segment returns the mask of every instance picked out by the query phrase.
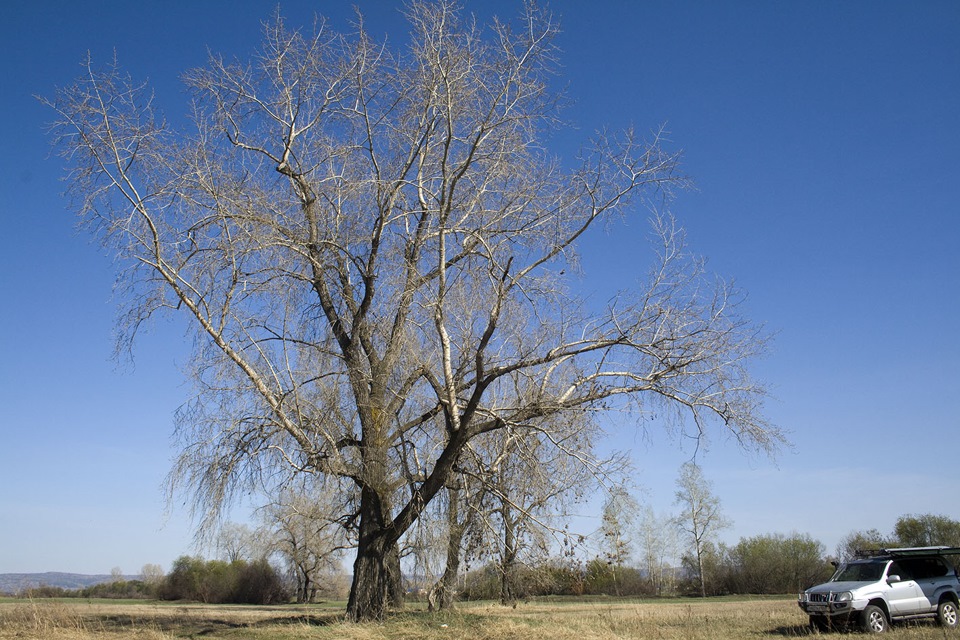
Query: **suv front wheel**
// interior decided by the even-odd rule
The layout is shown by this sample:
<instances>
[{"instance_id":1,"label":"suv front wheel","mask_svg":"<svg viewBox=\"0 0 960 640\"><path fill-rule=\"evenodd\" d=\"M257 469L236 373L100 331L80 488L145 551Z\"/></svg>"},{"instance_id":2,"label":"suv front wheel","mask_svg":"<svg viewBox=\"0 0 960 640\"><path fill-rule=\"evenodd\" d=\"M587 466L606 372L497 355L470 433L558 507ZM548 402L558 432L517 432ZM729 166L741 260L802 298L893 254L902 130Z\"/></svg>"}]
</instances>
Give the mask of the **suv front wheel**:
<instances>
[{"instance_id":1,"label":"suv front wheel","mask_svg":"<svg viewBox=\"0 0 960 640\"><path fill-rule=\"evenodd\" d=\"M863 610L861 620L864 631L870 633L882 633L887 630L888 622L885 614L882 609L874 605L869 605Z\"/></svg>"},{"instance_id":2,"label":"suv front wheel","mask_svg":"<svg viewBox=\"0 0 960 640\"><path fill-rule=\"evenodd\" d=\"M940 625L949 628L955 628L958 623L958 610L957 606L953 601L945 599L940 602L937 611L937 619Z\"/></svg>"}]
</instances>

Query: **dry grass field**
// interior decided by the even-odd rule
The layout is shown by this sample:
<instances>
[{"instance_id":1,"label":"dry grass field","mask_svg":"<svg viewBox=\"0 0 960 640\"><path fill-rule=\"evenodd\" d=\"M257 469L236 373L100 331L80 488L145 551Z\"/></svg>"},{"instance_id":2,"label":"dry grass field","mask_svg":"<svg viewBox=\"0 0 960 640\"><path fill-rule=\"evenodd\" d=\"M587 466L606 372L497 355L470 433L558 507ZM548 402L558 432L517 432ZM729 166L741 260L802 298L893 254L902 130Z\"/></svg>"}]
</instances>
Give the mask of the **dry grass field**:
<instances>
[{"instance_id":1,"label":"dry grass field","mask_svg":"<svg viewBox=\"0 0 960 640\"><path fill-rule=\"evenodd\" d=\"M413 605L380 624L349 624L342 622L342 607L254 607L64 601L17 601L0 603L0 639L85 640L168 640L186 638L273 640L499 640L510 639L611 640L615 639L702 640L808 637L814 635L807 627L805 617L790 599L726 600L651 602L607 600L581 601L562 600L521 604L515 610L490 604L464 604L455 614L431 615ZM890 633L897 638L922 639L960 638L960 633L940 628L929 620L915 623L894 625ZM830 634L838 638L857 637L859 633Z\"/></svg>"}]
</instances>

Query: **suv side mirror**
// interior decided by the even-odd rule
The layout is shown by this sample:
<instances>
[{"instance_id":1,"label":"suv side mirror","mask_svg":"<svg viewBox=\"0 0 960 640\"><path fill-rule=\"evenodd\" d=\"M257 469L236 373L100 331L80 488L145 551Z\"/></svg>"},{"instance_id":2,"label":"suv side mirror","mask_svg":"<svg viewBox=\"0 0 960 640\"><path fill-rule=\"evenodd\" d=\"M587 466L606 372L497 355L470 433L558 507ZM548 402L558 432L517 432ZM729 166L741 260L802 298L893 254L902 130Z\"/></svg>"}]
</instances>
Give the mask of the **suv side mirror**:
<instances>
[{"instance_id":1,"label":"suv side mirror","mask_svg":"<svg viewBox=\"0 0 960 640\"><path fill-rule=\"evenodd\" d=\"M901 578L898 574L895 574L888 576L887 581L888 583L892 583L901 582Z\"/></svg>"}]
</instances>

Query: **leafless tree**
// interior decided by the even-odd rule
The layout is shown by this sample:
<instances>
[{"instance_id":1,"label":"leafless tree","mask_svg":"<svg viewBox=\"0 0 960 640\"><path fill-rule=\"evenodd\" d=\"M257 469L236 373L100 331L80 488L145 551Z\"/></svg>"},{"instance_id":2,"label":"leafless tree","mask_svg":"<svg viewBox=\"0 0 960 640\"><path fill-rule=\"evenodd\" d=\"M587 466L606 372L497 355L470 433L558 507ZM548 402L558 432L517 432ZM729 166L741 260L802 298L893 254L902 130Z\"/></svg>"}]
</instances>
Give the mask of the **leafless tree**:
<instances>
[{"instance_id":1,"label":"leafless tree","mask_svg":"<svg viewBox=\"0 0 960 640\"><path fill-rule=\"evenodd\" d=\"M216 544L217 550L221 558L228 562L243 560L249 561L264 557L266 549L259 543L257 533L246 524L233 522L226 522L221 526L217 535Z\"/></svg>"},{"instance_id":2,"label":"leafless tree","mask_svg":"<svg viewBox=\"0 0 960 640\"><path fill-rule=\"evenodd\" d=\"M441 516L439 546L442 550L442 569L437 580L431 587L428 593L428 605L430 610L448 610L454 608L455 588L459 577L461 562L465 557L476 553L479 546L477 542L482 535L480 520L484 519L483 506L487 489L477 475L471 474L459 473L449 481L441 500L437 501Z\"/></svg>"},{"instance_id":3,"label":"leafless tree","mask_svg":"<svg viewBox=\"0 0 960 640\"><path fill-rule=\"evenodd\" d=\"M338 574L343 551L351 546L347 531L336 517L341 511L336 488L318 486L313 482L296 488L288 487L273 501L261 510L261 517L264 523L261 533L284 560L295 577L297 585L296 596L299 603L314 602L322 578Z\"/></svg>"},{"instance_id":4,"label":"leafless tree","mask_svg":"<svg viewBox=\"0 0 960 640\"><path fill-rule=\"evenodd\" d=\"M157 564L153 564L147 563L141 568L140 579L147 585L152 588L156 588L162 581L165 575L163 568Z\"/></svg>"},{"instance_id":5,"label":"leafless tree","mask_svg":"<svg viewBox=\"0 0 960 640\"><path fill-rule=\"evenodd\" d=\"M656 215L648 276L599 309L576 295L576 245L596 228L662 202L679 179L676 158L653 136L599 134L586 143L574 169L555 160L543 145L557 122L557 97L551 90L557 26L549 14L531 5L515 26L495 20L486 31L463 17L451 1L413 1L405 11L412 30L407 48L396 51L369 38L361 21L346 35L319 22L312 33L288 28L280 18L266 24L263 47L246 63L212 55L207 65L183 76L194 97L190 127L173 127L157 114L151 92L113 66L100 70L90 63L87 75L48 101L59 115L52 132L69 167L69 187L83 220L122 264L120 345L126 349L144 322L169 309L185 316L196 333L192 373L198 393L178 419L183 453L171 477L212 521L237 491L305 472L346 478L356 486L357 551L347 615L354 620L382 617L399 582L398 542L450 479L467 444L486 433L527 427L548 416L608 406L647 408L657 401L683 410L694 435L701 436L712 418L746 446L775 447L781 435L761 417L762 389L748 376L746 364L765 347L761 331L737 314L737 299L728 285L709 277L684 247L682 233L668 215Z\"/></svg>"},{"instance_id":6,"label":"leafless tree","mask_svg":"<svg viewBox=\"0 0 960 640\"><path fill-rule=\"evenodd\" d=\"M677 549L677 528L673 526L676 521L674 516L657 514L650 505L643 505L639 511L638 528L638 543L646 572L654 593L659 596L670 590L673 576L672 572L668 572L669 562L675 558Z\"/></svg>"},{"instance_id":7,"label":"leafless tree","mask_svg":"<svg viewBox=\"0 0 960 640\"><path fill-rule=\"evenodd\" d=\"M676 520L677 525L689 544L695 555L701 596L706 598L706 580L704 560L706 548L717 532L730 526L729 520L723 515L718 497L712 493L711 483L704 476L701 468L695 462L687 462L681 468L677 483L675 503L680 506L681 511Z\"/></svg>"},{"instance_id":8,"label":"leafless tree","mask_svg":"<svg viewBox=\"0 0 960 640\"><path fill-rule=\"evenodd\" d=\"M616 595L620 596L620 583L618 573L632 555L634 544L633 538L639 516L639 505L634 497L623 487L615 487L608 493L601 512L600 543L604 558L611 569Z\"/></svg>"}]
</instances>

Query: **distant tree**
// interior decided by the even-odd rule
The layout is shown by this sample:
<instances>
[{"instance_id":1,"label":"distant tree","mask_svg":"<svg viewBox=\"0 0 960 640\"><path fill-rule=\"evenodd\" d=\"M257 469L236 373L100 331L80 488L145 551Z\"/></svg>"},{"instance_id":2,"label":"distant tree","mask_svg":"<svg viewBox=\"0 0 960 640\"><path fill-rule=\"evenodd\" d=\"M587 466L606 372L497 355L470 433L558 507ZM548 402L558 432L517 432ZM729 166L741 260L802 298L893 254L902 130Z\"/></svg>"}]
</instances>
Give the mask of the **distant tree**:
<instances>
[{"instance_id":1,"label":"distant tree","mask_svg":"<svg viewBox=\"0 0 960 640\"><path fill-rule=\"evenodd\" d=\"M925 514L921 515L907 515L899 517L894 528L894 536L899 546L908 547L937 546L945 546L960 547L960 522L942 515Z\"/></svg>"},{"instance_id":2,"label":"distant tree","mask_svg":"<svg viewBox=\"0 0 960 640\"><path fill-rule=\"evenodd\" d=\"M163 567L157 564L145 564L141 569L140 574L140 578L148 590L155 594L163 580L165 575Z\"/></svg>"},{"instance_id":3,"label":"distant tree","mask_svg":"<svg viewBox=\"0 0 960 640\"><path fill-rule=\"evenodd\" d=\"M871 529L860 531L854 531L848 534L839 542L836 551L838 561L847 561L856 557L858 552L863 551L877 550L892 547L898 546L898 543L892 538L885 536L875 529Z\"/></svg>"},{"instance_id":4,"label":"distant tree","mask_svg":"<svg viewBox=\"0 0 960 640\"><path fill-rule=\"evenodd\" d=\"M621 595L619 575L633 553L633 536L636 529L639 515L639 506L635 498L623 487L616 487L610 491L604 503L601 514L600 544L604 559L610 568L612 573L615 595Z\"/></svg>"},{"instance_id":5,"label":"distant tree","mask_svg":"<svg viewBox=\"0 0 960 640\"><path fill-rule=\"evenodd\" d=\"M705 548L718 531L731 526L730 522L722 513L719 498L712 493L711 484L704 476L700 467L691 461L682 466L676 484L675 504L680 506L680 512L677 517L676 522L682 535L686 538L695 560L695 569L702 598L707 596L706 577Z\"/></svg>"},{"instance_id":6,"label":"distant tree","mask_svg":"<svg viewBox=\"0 0 960 640\"><path fill-rule=\"evenodd\" d=\"M319 483L308 483L291 486L281 492L276 500L262 509L261 516L264 523L263 535L269 539L274 550L280 554L296 578L296 600L301 603L313 602L323 583L322 577L338 572L343 551L351 545L347 531L338 516L342 508L339 503L342 495L332 483L329 487Z\"/></svg>"},{"instance_id":7,"label":"distant tree","mask_svg":"<svg viewBox=\"0 0 960 640\"><path fill-rule=\"evenodd\" d=\"M644 569L652 591L656 595L662 595L671 589L673 572L668 570L670 561L676 557L678 541L675 515L657 514L649 504L641 508L638 519L637 540Z\"/></svg>"},{"instance_id":8,"label":"distant tree","mask_svg":"<svg viewBox=\"0 0 960 640\"><path fill-rule=\"evenodd\" d=\"M320 21L314 33L289 28L280 17L265 25L263 47L245 63L211 54L206 66L183 74L191 94L190 126L179 130L157 113L152 91L112 66L102 72L89 63L83 78L48 102L59 115L52 132L69 167L70 192L87 227L116 257L122 273L120 347L124 351L147 320L168 311L180 312L195 332L192 374L198 393L180 415L180 458L171 476L177 488L191 491L207 523L215 522L232 497L261 482L314 473L354 483L358 535L348 613L351 620L380 619L399 590L399 542L453 476L459 455L476 439L493 431L527 429L543 418L618 404L664 404L687 416L697 437L711 421L746 445L766 450L778 446L782 435L761 415L764 390L748 373L747 363L765 350L765 337L738 312L740 296L684 247L683 233L668 214L654 215L649 267L624 276L625 291L605 305L587 304L571 278L580 242L601 226L668 201L670 189L683 183L677 160L654 135L598 133L572 164L558 161L544 145L558 123L553 16L529 2L519 22L495 21L484 31L451 1L413 0L404 7L412 35L405 49L374 42L361 22L340 34ZM402 458L419 461L412 474Z\"/></svg>"},{"instance_id":9,"label":"distant tree","mask_svg":"<svg viewBox=\"0 0 960 640\"><path fill-rule=\"evenodd\" d=\"M217 536L216 547L221 558L228 562L243 560L252 561L263 557L267 551L263 546L257 533L246 524L233 522L226 522L221 526Z\"/></svg>"}]
</instances>

